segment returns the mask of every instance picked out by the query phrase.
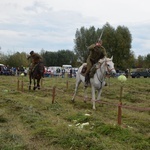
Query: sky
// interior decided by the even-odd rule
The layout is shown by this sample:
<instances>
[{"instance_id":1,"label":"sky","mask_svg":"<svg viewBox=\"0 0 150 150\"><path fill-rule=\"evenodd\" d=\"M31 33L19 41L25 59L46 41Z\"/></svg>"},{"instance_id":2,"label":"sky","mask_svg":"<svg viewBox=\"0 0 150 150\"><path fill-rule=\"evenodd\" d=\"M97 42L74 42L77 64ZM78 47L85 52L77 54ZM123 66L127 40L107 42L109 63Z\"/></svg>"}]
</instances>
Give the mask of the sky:
<instances>
[{"instance_id":1,"label":"sky","mask_svg":"<svg viewBox=\"0 0 150 150\"><path fill-rule=\"evenodd\" d=\"M1 0L0 3L0 53L9 54L17 52L24 52L29 53L32 49L36 52L40 53L42 48L46 51L70 50L74 50L74 42L76 30L82 27L90 28L92 25L96 28L102 28L107 22L116 29L119 26L124 26L128 28L132 36L132 47L131 49L134 53L136 57L140 55L145 56L150 53L150 0Z\"/></svg>"}]
</instances>

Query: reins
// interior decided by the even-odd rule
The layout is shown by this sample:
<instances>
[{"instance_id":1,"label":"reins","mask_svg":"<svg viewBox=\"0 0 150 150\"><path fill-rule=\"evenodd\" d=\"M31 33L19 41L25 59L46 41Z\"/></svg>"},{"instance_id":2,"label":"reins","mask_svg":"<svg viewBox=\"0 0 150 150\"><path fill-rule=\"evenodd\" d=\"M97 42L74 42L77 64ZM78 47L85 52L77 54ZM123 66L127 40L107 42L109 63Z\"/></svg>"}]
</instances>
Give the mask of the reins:
<instances>
[{"instance_id":1,"label":"reins","mask_svg":"<svg viewBox=\"0 0 150 150\"><path fill-rule=\"evenodd\" d=\"M106 77L106 73L108 70L109 75L110 73L114 68L109 69L108 65L107 64L108 61L112 61L110 60L104 60L99 66L97 69L100 69L101 75L102 73L102 78L100 79L98 75L98 72L96 72L97 79L98 79L101 84L101 88L102 88L102 84L104 80ZM104 62L105 64L104 63L105 66L104 67L106 68L103 74L102 70L102 66ZM107 68L107 71L106 70Z\"/></svg>"},{"instance_id":2,"label":"reins","mask_svg":"<svg viewBox=\"0 0 150 150\"><path fill-rule=\"evenodd\" d=\"M114 68L109 69L107 63L108 61L112 61L110 60L106 61L105 62L105 63L107 67L108 72L110 73Z\"/></svg>"},{"instance_id":3,"label":"reins","mask_svg":"<svg viewBox=\"0 0 150 150\"><path fill-rule=\"evenodd\" d=\"M102 85L103 82L105 77L105 74L102 74L102 79L99 78L98 73L96 72L97 79L100 81L101 85ZM101 74L102 73L102 65L104 62L102 62L102 64L100 64L100 66L97 69L100 69ZM102 87L102 86L101 87Z\"/></svg>"}]
</instances>

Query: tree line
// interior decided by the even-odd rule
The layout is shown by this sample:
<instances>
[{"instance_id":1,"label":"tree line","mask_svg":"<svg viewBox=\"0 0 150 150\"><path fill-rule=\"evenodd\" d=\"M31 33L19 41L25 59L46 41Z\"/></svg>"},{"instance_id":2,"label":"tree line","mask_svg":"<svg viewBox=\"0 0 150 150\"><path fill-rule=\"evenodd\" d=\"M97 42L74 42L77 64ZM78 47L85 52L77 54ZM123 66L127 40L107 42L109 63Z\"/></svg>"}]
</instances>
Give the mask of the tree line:
<instances>
[{"instance_id":1,"label":"tree line","mask_svg":"<svg viewBox=\"0 0 150 150\"><path fill-rule=\"evenodd\" d=\"M103 30L102 42L103 40L103 45L105 48L107 52L107 56L109 57L113 56L113 60L115 64L115 68L118 69L124 70L127 68L150 68L150 53L145 56L139 55L138 58L135 58L134 52L131 50L132 36L128 28L124 26L118 26L116 29L109 24L107 22L102 28L98 28L96 29L93 25L89 28L81 27L82 28L76 30L74 42L74 49L73 51L69 50L59 50L55 52L42 49L40 53L43 58L44 65L47 66L61 66L64 64L70 64L75 67L79 67L84 61L85 63L89 53L88 48L91 44L96 43L100 36ZM23 65L24 66L28 67L29 63L27 59L27 54L24 52L17 52L13 54L11 54L5 55L0 52L0 63L6 64L13 67L19 67Z\"/></svg>"}]
</instances>

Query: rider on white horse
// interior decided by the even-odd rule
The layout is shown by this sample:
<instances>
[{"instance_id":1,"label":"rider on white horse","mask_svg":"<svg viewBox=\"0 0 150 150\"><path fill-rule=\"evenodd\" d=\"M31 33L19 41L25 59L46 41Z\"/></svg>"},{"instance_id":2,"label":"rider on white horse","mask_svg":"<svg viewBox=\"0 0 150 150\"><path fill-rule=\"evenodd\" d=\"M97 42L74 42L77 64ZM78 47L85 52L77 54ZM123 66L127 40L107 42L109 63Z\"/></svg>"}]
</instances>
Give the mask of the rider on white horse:
<instances>
[{"instance_id":1,"label":"rider on white horse","mask_svg":"<svg viewBox=\"0 0 150 150\"><path fill-rule=\"evenodd\" d=\"M95 72L93 73L93 77L90 78L90 82L92 94L93 109L97 109L95 107L95 102L100 100L101 95L103 87L104 87L106 82L105 83L106 73L111 76L112 75L113 77L116 73L116 69L115 71L113 60L112 62L113 58L114 57L109 58L105 57L104 58L99 60L94 66L96 66ZM77 93L78 88L81 82L83 83L85 82L85 78L82 74L83 69L86 64L87 63L85 63L80 66L76 75L76 82L74 96L73 94L72 100L74 103L75 97ZM86 101L87 97L87 90L86 92L87 87L84 87L84 101ZM96 94L96 90L97 92L97 97ZM91 76L91 73L90 74Z\"/></svg>"},{"instance_id":2,"label":"rider on white horse","mask_svg":"<svg viewBox=\"0 0 150 150\"><path fill-rule=\"evenodd\" d=\"M107 55L106 52L105 48L102 46L102 40L100 40L95 44L93 44L90 46L88 48L90 52L90 53L87 59L87 68L85 72L86 73L81 74L84 76L85 76L85 87L87 87L89 82L90 78L89 74L91 69L94 64L98 62L99 59L102 59Z\"/></svg>"}]
</instances>

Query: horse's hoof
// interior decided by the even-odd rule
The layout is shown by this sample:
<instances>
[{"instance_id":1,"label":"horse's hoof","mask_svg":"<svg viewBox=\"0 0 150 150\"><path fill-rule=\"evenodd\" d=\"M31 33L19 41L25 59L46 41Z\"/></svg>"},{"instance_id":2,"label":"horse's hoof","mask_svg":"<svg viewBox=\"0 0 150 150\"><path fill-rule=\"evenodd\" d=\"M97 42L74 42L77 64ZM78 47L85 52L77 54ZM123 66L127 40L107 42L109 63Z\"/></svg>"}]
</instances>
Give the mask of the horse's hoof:
<instances>
[{"instance_id":1,"label":"horse's hoof","mask_svg":"<svg viewBox=\"0 0 150 150\"><path fill-rule=\"evenodd\" d=\"M37 87L34 87L33 90L36 90Z\"/></svg>"},{"instance_id":2,"label":"horse's hoof","mask_svg":"<svg viewBox=\"0 0 150 150\"><path fill-rule=\"evenodd\" d=\"M40 87L38 87L38 90L40 90Z\"/></svg>"},{"instance_id":3,"label":"horse's hoof","mask_svg":"<svg viewBox=\"0 0 150 150\"><path fill-rule=\"evenodd\" d=\"M29 90L31 90L31 86L29 86Z\"/></svg>"},{"instance_id":4,"label":"horse's hoof","mask_svg":"<svg viewBox=\"0 0 150 150\"><path fill-rule=\"evenodd\" d=\"M87 98L89 97L85 97L84 99L84 103L88 102L87 101Z\"/></svg>"},{"instance_id":5,"label":"horse's hoof","mask_svg":"<svg viewBox=\"0 0 150 150\"><path fill-rule=\"evenodd\" d=\"M75 102L73 98L71 101L73 104Z\"/></svg>"}]
</instances>

